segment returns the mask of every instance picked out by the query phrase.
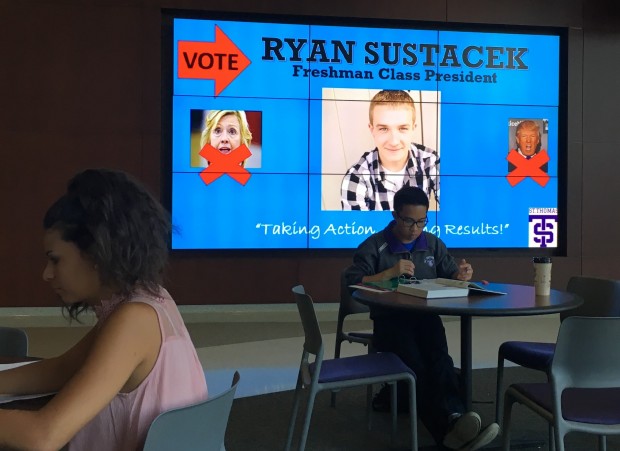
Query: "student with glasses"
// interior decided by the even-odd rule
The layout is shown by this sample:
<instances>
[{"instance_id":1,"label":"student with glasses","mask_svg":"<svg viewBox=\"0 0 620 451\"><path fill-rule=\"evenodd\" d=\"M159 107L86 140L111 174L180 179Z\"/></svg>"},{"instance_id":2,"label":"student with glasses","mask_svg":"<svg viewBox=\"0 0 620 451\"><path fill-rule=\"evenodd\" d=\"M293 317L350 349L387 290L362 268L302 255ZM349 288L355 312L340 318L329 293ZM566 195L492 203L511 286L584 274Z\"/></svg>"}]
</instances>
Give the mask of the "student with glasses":
<instances>
[{"instance_id":1,"label":"student with glasses","mask_svg":"<svg viewBox=\"0 0 620 451\"><path fill-rule=\"evenodd\" d=\"M449 354L445 331L440 317L436 314L403 311L372 306L370 315L374 325L374 347L380 351L395 352L416 374L418 413L424 424L438 444L448 449L465 450L474 450L486 445L496 437L500 427L494 423L481 430L481 418L476 412L465 412L453 361ZM395 193L393 219L384 230L374 234L360 244L354 255L353 264L346 270L347 284L385 281L393 279L406 279L410 281L418 279L447 278L469 281L474 273L471 266L464 258L458 264L448 252L444 243L436 236L423 230L428 221L429 200L424 191L416 187L405 186ZM389 393L386 387L379 392L373 401L374 410L389 411ZM398 394L403 406L407 405L406 388L399 385Z\"/></svg>"}]
</instances>

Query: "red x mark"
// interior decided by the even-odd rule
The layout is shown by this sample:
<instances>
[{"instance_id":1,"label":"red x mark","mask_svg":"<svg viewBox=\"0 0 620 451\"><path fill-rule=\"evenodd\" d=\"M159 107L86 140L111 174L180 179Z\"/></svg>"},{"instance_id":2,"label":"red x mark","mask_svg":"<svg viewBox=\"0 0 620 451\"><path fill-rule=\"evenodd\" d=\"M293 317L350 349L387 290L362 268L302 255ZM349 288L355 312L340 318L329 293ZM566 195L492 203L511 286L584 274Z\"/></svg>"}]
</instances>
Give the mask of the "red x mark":
<instances>
[{"instance_id":1,"label":"red x mark","mask_svg":"<svg viewBox=\"0 0 620 451\"><path fill-rule=\"evenodd\" d=\"M209 144L205 144L199 153L204 158L209 162L209 165L200 175L204 183L208 185L223 175L227 174L239 183L245 186L251 175L241 164L245 159L252 155L248 148L243 144L239 147L233 150L228 154L224 154L219 151Z\"/></svg>"},{"instance_id":2,"label":"red x mark","mask_svg":"<svg viewBox=\"0 0 620 451\"><path fill-rule=\"evenodd\" d=\"M540 168L550 160L546 150L542 150L529 159L525 158L513 149L508 153L507 160L516 168L506 176L511 186L513 187L522 181L527 177L530 177L541 186L544 187L550 179L549 175Z\"/></svg>"}]
</instances>

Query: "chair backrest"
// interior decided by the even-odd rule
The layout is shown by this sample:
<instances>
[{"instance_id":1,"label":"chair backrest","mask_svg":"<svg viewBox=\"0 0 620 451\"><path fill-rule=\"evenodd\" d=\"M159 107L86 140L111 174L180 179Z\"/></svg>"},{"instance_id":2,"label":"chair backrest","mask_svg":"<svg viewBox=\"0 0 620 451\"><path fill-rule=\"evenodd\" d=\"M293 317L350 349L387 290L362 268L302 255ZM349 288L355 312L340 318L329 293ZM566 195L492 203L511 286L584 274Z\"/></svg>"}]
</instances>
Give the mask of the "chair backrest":
<instances>
[{"instance_id":1,"label":"chair backrest","mask_svg":"<svg viewBox=\"0 0 620 451\"><path fill-rule=\"evenodd\" d=\"M567 286L567 291L577 294L584 299L584 303L579 308L564 312L560 315L562 320L570 316L599 317L607 317L620 316L620 281L614 280L583 276L572 276Z\"/></svg>"},{"instance_id":2,"label":"chair backrest","mask_svg":"<svg viewBox=\"0 0 620 451\"><path fill-rule=\"evenodd\" d=\"M323 346L322 337L318 320L314 308L312 298L307 294L305 292L303 285L299 285L292 288L293 292L301 319L305 337L304 350L309 353L322 358Z\"/></svg>"},{"instance_id":3,"label":"chair backrest","mask_svg":"<svg viewBox=\"0 0 620 451\"><path fill-rule=\"evenodd\" d=\"M0 356L17 357L26 357L28 354L28 337L25 331L21 329L8 327L0 327Z\"/></svg>"},{"instance_id":4,"label":"chair backrest","mask_svg":"<svg viewBox=\"0 0 620 451\"><path fill-rule=\"evenodd\" d=\"M369 312L369 307L354 300L351 295L351 290L347 281L346 276L346 269L341 272L340 287L340 295L339 318L342 316L343 320L348 314L364 313Z\"/></svg>"},{"instance_id":5,"label":"chair backrest","mask_svg":"<svg viewBox=\"0 0 620 451\"><path fill-rule=\"evenodd\" d=\"M620 353L615 350L620 340L620 317L584 317L572 316L564 320L561 324L551 368L551 379L560 391L567 387L590 388L607 388L620 387Z\"/></svg>"},{"instance_id":6,"label":"chair backrest","mask_svg":"<svg viewBox=\"0 0 620 451\"><path fill-rule=\"evenodd\" d=\"M324 348L320 328L314 307L312 299L305 291L303 285L299 285L292 288L298 310L301 320L305 338L300 367L300 376L303 384L307 386L318 382L318 377L313 379L313 375L319 375L321 370L323 359ZM314 362L310 361L309 356L314 355Z\"/></svg>"},{"instance_id":7,"label":"chair backrest","mask_svg":"<svg viewBox=\"0 0 620 451\"><path fill-rule=\"evenodd\" d=\"M239 373L235 372L230 389L204 401L190 406L174 409L162 413L152 422L147 435L143 451L168 451L174 449L189 451L220 451L223 447L227 424L235 393L240 378Z\"/></svg>"}]
</instances>

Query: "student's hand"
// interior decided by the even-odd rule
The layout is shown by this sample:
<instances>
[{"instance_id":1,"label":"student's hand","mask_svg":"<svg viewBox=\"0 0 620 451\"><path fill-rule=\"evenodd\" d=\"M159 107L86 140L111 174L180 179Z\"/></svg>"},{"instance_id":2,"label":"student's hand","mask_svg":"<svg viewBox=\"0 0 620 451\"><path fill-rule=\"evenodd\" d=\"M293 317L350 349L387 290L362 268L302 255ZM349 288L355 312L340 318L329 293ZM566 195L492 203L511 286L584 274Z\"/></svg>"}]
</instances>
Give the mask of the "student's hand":
<instances>
[{"instance_id":1,"label":"student's hand","mask_svg":"<svg viewBox=\"0 0 620 451\"><path fill-rule=\"evenodd\" d=\"M410 276L414 276L415 266L411 260L401 259L392 267L392 271L393 277L398 277L403 274Z\"/></svg>"},{"instance_id":2,"label":"student's hand","mask_svg":"<svg viewBox=\"0 0 620 451\"><path fill-rule=\"evenodd\" d=\"M465 259L462 259L458 266L458 269L456 277L458 280L467 281L471 280L471 279L473 275L473 269L471 265L472 264L467 263Z\"/></svg>"}]
</instances>

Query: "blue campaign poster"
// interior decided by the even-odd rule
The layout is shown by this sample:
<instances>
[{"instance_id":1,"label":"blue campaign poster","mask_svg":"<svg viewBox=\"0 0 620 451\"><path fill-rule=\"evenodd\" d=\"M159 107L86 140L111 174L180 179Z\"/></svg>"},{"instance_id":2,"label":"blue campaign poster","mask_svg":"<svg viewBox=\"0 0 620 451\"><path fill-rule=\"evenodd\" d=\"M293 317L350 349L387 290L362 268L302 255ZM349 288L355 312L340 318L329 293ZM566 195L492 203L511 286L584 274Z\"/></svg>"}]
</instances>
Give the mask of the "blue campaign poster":
<instances>
[{"instance_id":1,"label":"blue campaign poster","mask_svg":"<svg viewBox=\"0 0 620 451\"><path fill-rule=\"evenodd\" d=\"M343 26L324 23L288 23L177 18L173 20L172 87L171 210L178 231L173 236L172 249L338 249L355 247L367 236L384 228L391 219L393 192L405 182L426 190L430 201L427 230L436 234L451 248L558 248L558 200L563 183L559 162L565 157L561 142L561 37L550 30L510 32L433 29L399 26L357 26L351 19ZM405 122L393 130L381 121Z\"/></svg>"}]
</instances>

